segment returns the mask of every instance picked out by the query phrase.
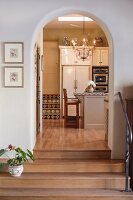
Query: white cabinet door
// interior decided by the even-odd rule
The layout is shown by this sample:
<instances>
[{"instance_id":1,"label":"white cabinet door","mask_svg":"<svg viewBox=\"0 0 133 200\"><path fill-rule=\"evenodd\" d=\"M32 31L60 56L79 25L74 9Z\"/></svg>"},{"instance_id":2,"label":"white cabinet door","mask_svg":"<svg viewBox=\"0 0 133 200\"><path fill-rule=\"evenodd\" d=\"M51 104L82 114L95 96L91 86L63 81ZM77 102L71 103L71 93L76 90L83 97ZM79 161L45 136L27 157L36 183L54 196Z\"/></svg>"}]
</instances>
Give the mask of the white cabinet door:
<instances>
[{"instance_id":1,"label":"white cabinet door","mask_svg":"<svg viewBox=\"0 0 133 200\"><path fill-rule=\"evenodd\" d=\"M86 66L79 66L77 67L76 68L76 87L77 85L76 93L83 93L84 92L86 87L87 87L87 82L89 79L89 68Z\"/></svg>"},{"instance_id":2,"label":"white cabinet door","mask_svg":"<svg viewBox=\"0 0 133 200\"><path fill-rule=\"evenodd\" d=\"M74 94L75 92L78 93L82 93L84 92L87 85L87 82L89 78L89 68L86 66L75 66L77 67L71 66L64 66L63 69L63 88L66 88L67 90L68 99L69 98L75 98ZM74 116L76 115L76 111L75 106L69 106L68 113L69 115ZM64 106L63 107L64 109Z\"/></svg>"},{"instance_id":3,"label":"white cabinet door","mask_svg":"<svg viewBox=\"0 0 133 200\"><path fill-rule=\"evenodd\" d=\"M66 88L67 92L68 99L69 98L74 98L74 96L75 88L74 90L75 84L75 67L71 66L64 66L63 69L63 88ZM68 115L71 116L75 116L76 112L76 107L74 106L69 106L68 109ZM63 104L63 116L64 114L64 102Z\"/></svg>"},{"instance_id":4,"label":"white cabinet door","mask_svg":"<svg viewBox=\"0 0 133 200\"><path fill-rule=\"evenodd\" d=\"M59 51L62 51L60 52L61 60L61 65L76 65L74 66L82 65L91 65L92 61L92 56L90 55L87 59L83 61L82 59L78 58L76 54L77 54L76 51L77 50L75 50L71 47L72 48L65 47L67 48L63 48ZM90 54L92 54L91 52Z\"/></svg>"},{"instance_id":5,"label":"white cabinet door","mask_svg":"<svg viewBox=\"0 0 133 200\"><path fill-rule=\"evenodd\" d=\"M74 90L75 84L75 67L71 66L64 66L63 69L63 88L66 88L67 90L68 99L69 98L74 98L74 96L75 88Z\"/></svg>"},{"instance_id":6,"label":"white cabinet door","mask_svg":"<svg viewBox=\"0 0 133 200\"><path fill-rule=\"evenodd\" d=\"M108 66L109 65L108 58L108 48L104 47L98 47L100 48L95 48L95 50L93 52L93 66Z\"/></svg>"},{"instance_id":7,"label":"white cabinet door","mask_svg":"<svg viewBox=\"0 0 133 200\"><path fill-rule=\"evenodd\" d=\"M76 55L74 51L72 50L74 49L70 49L67 48L63 49L61 51L61 65L75 65L77 61L76 60Z\"/></svg>"},{"instance_id":8,"label":"white cabinet door","mask_svg":"<svg viewBox=\"0 0 133 200\"><path fill-rule=\"evenodd\" d=\"M71 66L64 66L63 69L63 88L66 88L67 90L68 98L74 98L74 94L75 92L78 93L82 93L84 92L86 87L87 87L87 82L89 79L89 67L85 66L75 66L77 67Z\"/></svg>"},{"instance_id":9,"label":"white cabinet door","mask_svg":"<svg viewBox=\"0 0 133 200\"><path fill-rule=\"evenodd\" d=\"M101 61L100 50L99 49L95 49L93 53L93 65L95 66L99 66Z\"/></svg>"},{"instance_id":10,"label":"white cabinet door","mask_svg":"<svg viewBox=\"0 0 133 200\"><path fill-rule=\"evenodd\" d=\"M109 62L108 64L108 50L101 50L101 66L108 66Z\"/></svg>"}]
</instances>

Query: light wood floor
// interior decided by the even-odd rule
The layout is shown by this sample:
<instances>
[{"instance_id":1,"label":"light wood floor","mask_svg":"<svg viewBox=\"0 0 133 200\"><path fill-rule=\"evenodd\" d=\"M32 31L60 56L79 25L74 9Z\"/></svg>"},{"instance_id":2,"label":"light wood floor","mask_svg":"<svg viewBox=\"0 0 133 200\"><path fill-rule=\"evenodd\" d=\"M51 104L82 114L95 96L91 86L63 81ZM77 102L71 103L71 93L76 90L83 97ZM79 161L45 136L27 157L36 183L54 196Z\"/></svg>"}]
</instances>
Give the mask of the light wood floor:
<instances>
[{"instance_id":1,"label":"light wood floor","mask_svg":"<svg viewBox=\"0 0 133 200\"><path fill-rule=\"evenodd\" d=\"M109 149L106 143L105 138L105 131L103 130L96 130L94 129L90 130L71 128L64 128L63 121L63 119L55 120L48 120L48 119L43 121L43 133L41 137L40 134L37 138L37 142L34 149L50 151L53 150L61 151L60 150L64 151L71 150L77 151L76 150L80 151L89 150L105 150Z\"/></svg>"}]
</instances>

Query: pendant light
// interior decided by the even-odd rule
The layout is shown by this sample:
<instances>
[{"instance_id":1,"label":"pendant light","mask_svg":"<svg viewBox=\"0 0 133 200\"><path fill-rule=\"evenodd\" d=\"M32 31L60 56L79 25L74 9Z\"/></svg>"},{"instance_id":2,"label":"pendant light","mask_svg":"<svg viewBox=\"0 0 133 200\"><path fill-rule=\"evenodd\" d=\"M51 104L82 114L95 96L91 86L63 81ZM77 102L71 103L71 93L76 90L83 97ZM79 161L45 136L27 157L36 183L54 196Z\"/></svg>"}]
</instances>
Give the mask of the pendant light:
<instances>
[{"instance_id":1,"label":"pendant light","mask_svg":"<svg viewBox=\"0 0 133 200\"><path fill-rule=\"evenodd\" d=\"M78 42L73 39L72 41L71 41L76 54L76 56L79 60L80 59L84 61L87 60L90 54L91 49L89 48L89 44L87 34L85 32L85 18L83 15L83 29L81 39L79 43L80 47L77 47Z\"/></svg>"}]
</instances>

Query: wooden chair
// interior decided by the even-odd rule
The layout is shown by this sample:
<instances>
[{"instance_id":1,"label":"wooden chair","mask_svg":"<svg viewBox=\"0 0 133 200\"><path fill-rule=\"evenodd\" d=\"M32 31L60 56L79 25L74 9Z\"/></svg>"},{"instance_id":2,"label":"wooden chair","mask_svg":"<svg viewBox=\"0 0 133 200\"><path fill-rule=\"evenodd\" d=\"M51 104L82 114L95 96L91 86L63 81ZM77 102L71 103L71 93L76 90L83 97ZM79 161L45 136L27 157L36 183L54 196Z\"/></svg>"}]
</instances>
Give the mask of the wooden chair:
<instances>
[{"instance_id":1,"label":"wooden chair","mask_svg":"<svg viewBox=\"0 0 133 200\"><path fill-rule=\"evenodd\" d=\"M68 99L67 94L67 90L65 89L63 89L64 99L64 127L68 127L79 128L79 105L80 101L79 100L75 98L71 99ZM68 116L68 106L71 106L69 105L76 106L76 116Z\"/></svg>"}]
</instances>

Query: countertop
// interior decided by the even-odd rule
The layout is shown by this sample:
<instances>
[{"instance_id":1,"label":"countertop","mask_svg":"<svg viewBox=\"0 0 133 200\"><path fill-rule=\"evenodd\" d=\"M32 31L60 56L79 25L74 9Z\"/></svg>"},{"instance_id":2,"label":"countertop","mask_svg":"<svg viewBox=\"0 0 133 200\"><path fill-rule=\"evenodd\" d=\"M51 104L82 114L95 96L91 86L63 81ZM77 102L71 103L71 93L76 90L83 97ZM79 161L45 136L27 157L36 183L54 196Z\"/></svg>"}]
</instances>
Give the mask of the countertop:
<instances>
[{"instance_id":1,"label":"countertop","mask_svg":"<svg viewBox=\"0 0 133 200\"><path fill-rule=\"evenodd\" d=\"M89 93L90 92L86 92L82 93L76 93L73 95L78 96L103 96L107 97L108 95L108 93L99 92L95 92Z\"/></svg>"}]
</instances>

